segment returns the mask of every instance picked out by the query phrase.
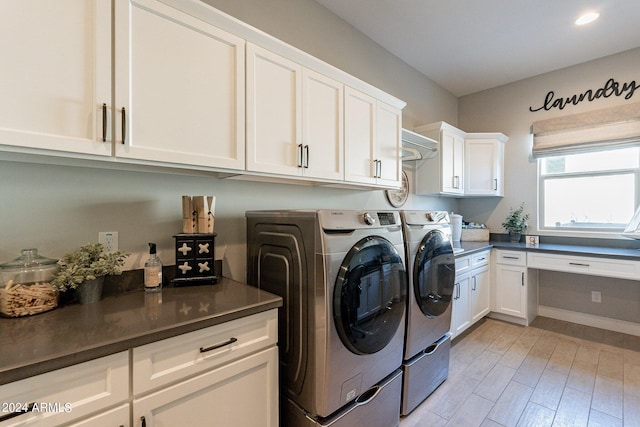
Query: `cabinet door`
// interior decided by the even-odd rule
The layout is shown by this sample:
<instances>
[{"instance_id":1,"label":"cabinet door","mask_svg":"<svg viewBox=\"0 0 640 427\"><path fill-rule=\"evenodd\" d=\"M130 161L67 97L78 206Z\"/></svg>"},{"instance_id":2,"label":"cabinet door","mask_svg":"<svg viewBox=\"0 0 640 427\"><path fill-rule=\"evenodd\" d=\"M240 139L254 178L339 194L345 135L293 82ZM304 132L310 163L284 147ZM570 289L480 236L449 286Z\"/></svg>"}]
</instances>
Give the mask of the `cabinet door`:
<instances>
[{"instance_id":1,"label":"cabinet door","mask_svg":"<svg viewBox=\"0 0 640 427\"><path fill-rule=\"evenodd\" d=\"M464 190L463 184L464 184L463 170L464 166L464 140L462 136L443 130L441 133L441 144L442 192L454 194L463 194Z\"/></svg>"},{"instance_id":2,"label":"cabinet door","mask_svg":"<svg viewBox=\"0 0 640 427\"><path fill-rule=\"evenodd\" d=\"M503 184L501 175L502 167L502 143L494 139L467 139L465 142L465 194L473 196L501 196L503 193Z\"/></svg>"},{"instance_id":3,"label":"cabinet door","mask_svg":"<svg viewBox=\"0 0 640 427\"><path fill-rule=\"evenodd\" d=\"M526 271L526 267L522 267L496 264L496 311L504 314L526 318L527 277Z\"/></svg>"},{"instance_id":4,"label":"cabinet door","mask_svg":"<svg viewBox=\"0 0 640 427\"><path fill-rule=\"evenodd\" d=\"M2 60L2 75L0 85L0 145L111 156L111 4L105 1L62 0L54 2L38 2L19 0L3 0L0 4L0 56Z\"/></svg>"},{"instance_id":5,"label":"cabinet door","mask_svg":"<svg viewBox=\"0 0 640 427\"><path fill-rule=\"evenodd\" d=\"M489 267L485 265L485 267L475 270L472 274L470 286L471 304L471 323L473 324L490 312L490 282Z\"/></svg>"},{"instance_id":6,"label":"cabinet door","mask_svg":"<svg viewBox=\"0 0 640 427\"><path fill-rule=\"evenodd\" d=\"M133 414L134 426L148 425L158 427L215 425L224 426L252 427L259 426L276 427L278 423L278 354L276 346L268 349L168 387L133 402Z\"/></svg>"},{"instance_id":7,"label":"cabinet door","mask_svg":"<svg viewBox=\"0 0 640 427\"><path fill-rule=\"evenodd\" d=\"M401 111L398 109L378 101L376 115L376 157L378 164L377 182L381 185L400 187L401 162L400 158L401 136L402 127L401 122Z\"/></svg>"},{"instance_id":8,"label":"cabinet door","mask_svg":"<svg viewBox=\"0 0 640 427\"><path fill-rule=\"evenodd\" d=\"M376 102L374 98L349 87L345 87L345 177L346 181L372 184L376 184L376 163L375 142Z\"/></svg>"},{"instance_id":9,"label":"cabinet door","mask_svg":"<svg viewBox=\"0 0 640 427\"><path fill-rule=\"evenodd\" d=\"M302 175L301 163L302 136L301 119L302 85L301 81L302 67L295 63L260 47L247 43L247 50L247 169L251 171L289 175Z\"/></svg>"},{"instance_id":10,"label":"cabinet door","mask_svg":"<svg viewBox=\"0 0 640 427\"><path fill-rule=\"evenodd\" d=\"M459 279L457 278L454 287L454 292L452 304L452 324L451 329L452 337L459 335L471 325L470 310L471 310L469 293L471 278L469 275L465 275Z\"/></svg>"},{"instance_id":11,"label":"cabinet door","mask_svg":"<svg viewBox=\"0 0 640 427\"><path fill-rule=\"evenodd\" d=\"M155 0L116 0L116 47L115 65L116 69L116 157L127 158L231 169L244 169L245 134L244 127L244 40Z\"/></svg>"},{"instance_id":12,"label":"cabinet door","mask_svg":"<svg viewBox=\"0 0 640 427\"><path fill-rule=\"evenodd\" d=\"M344 85L339 82L307 69L303 69L303 133L302 160L301 164L304 176L342 181L344 177L344 158L343 99Z\"/></svg>"}]
</instances>

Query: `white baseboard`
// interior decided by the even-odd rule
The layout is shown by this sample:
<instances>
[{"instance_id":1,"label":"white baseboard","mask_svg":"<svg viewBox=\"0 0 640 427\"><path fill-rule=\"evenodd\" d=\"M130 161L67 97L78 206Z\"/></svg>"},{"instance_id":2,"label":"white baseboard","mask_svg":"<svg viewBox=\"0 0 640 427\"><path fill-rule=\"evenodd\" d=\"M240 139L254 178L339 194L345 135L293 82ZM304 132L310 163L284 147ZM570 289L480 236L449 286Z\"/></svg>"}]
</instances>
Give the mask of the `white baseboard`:
<instances>
[{"instance_id":1,"label":"white baseboard","mask_svg":"<svg viewBox=\"0 0 640 427\"><path fill-rule=\"evenodd\" d=\"M538 315L551 318L608 330L638 336L640 336L640 323L626 321L599 316L540 305L538 308Z\"/></svg>"},{"instance_id":2,"label":"white baseboard","mask_svg":"<svg viewBox=\"0 0 640 427\"><path fill-rule=\"evenodd\" d=\"M488 317L507 322L512 323L518 324L524 326L528 326L527 319L517 317L495 312L489 312Z\"/></svg>"}]
</instances>

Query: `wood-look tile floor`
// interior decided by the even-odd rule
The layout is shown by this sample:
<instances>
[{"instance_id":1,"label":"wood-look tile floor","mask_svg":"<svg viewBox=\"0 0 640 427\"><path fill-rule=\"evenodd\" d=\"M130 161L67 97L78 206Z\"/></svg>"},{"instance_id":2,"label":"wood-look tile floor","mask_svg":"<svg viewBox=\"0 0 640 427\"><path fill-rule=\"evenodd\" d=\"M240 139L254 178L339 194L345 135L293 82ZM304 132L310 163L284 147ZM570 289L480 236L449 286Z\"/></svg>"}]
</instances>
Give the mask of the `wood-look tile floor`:
<instances>
[{"instance_id":1,"label":"wood-look tile floor","mask_svg":"<svg viewBox=\"0 0 640 427\"><path fill-rule=\"evenodd\" d=\"M401 418L400 427L419 427L460 426L464 427L529 426L541 427L578 426L597 427L640 426L640 337L623 334L546 318L537 317L529 328L492 319L485 319L469 332L455 339L452 344L449 377L435 392L408 416Z\"/></svg>"}]
</instances>

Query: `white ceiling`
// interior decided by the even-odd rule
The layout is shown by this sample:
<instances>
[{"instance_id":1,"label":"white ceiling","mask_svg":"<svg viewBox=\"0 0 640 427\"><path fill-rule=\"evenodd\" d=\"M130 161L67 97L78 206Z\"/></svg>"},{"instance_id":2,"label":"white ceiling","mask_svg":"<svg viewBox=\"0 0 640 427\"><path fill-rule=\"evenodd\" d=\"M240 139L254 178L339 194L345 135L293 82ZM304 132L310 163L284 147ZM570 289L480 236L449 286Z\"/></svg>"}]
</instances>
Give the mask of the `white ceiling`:
<instances>
[{"instance_id":1,"label":"white ceiling","mask_svg":"<svg viewBox=\"0 0 640 427\"><path fill-rule=\"evenodd\" d=\"M462 96L627 50L640 46L640 0L316 0L382 46L456 96ZM600 18L592 24L580 27L573 23L581 13L593 10L600 12Z\"/></svg>"}]
</instances>

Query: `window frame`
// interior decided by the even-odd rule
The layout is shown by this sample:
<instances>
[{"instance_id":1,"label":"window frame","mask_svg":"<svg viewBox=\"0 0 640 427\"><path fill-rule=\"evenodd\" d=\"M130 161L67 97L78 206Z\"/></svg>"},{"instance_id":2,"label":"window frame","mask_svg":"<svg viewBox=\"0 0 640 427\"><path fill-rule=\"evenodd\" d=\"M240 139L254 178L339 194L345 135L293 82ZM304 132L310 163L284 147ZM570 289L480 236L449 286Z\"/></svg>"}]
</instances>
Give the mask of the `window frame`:
<instances>
[{"instance_id":1,"label":"window frame","mask_svg":"<svg viewBox=\"0 0 640 427\"><path fill-rule=\"evenodd\" d=\"M599 171L556 173L542 174L544 160L553 157L563 157L569 154L561 154L563 155L542 157L537 159L537 231L546 235L552 235L576 237L607 238L622 238L622 233L626 224L619 228L585 227L565 227L545 226L545 181L549 179L568 179L572 178L608 176L631 174L634 176L635 193L633 196L634 212L640 202L640 161L638 167ZM640 159L640 148L637 153ZM633 212L629 219L633 216Z\"/></svg>"}]
</instances>

